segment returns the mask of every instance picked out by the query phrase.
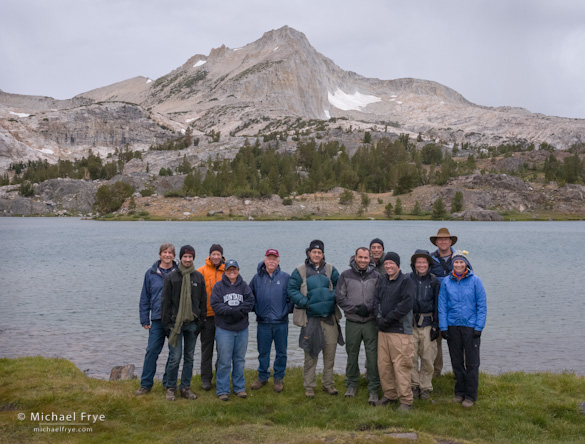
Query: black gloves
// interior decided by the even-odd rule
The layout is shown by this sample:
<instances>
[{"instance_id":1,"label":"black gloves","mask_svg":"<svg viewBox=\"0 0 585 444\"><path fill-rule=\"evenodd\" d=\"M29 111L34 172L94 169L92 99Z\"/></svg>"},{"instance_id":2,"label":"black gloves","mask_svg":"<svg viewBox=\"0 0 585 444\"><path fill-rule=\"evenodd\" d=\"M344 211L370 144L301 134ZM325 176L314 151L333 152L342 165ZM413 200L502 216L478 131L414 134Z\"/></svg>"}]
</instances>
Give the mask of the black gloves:
<instances>
[{"instance_id":1,"label":"black gloves","mask_svg":"<svg viewBox=\"0 0 585 444\"><path fill-rule=\"evenodd\" d=\"M430 340L432 341L436 340L439 336L440 334L440 330L436 327L432 327L430 331Z\"/></svg>"},{"instance_id":2,"label":"black gloves","mask_svg":"<svg viewBox=\"0 0 585 444\"><path fill-rule=\"evenodd\" d=\"M478 338L481 337L482 331L474 330L474 338Z\"/></svg>"},{"instance_id":3,"label":"black gloves","mask_svg":"<svg viewBox=\"0 0 585 444\"><path fill-rule=\"evenodd\" d=\"M368 317L369 315L369 311L365 304L361 304L357 306L357 309L356 314L357 314L362 317Z\"/></svg>"},{"instance_id":4,"label":"black gloves","mask_svg":"<svg viewBox=\"0 0 585 444\"><path fill-rule=\"evenodd\" d=\"M448 331L444 330L446 331L441 331L441 335L444 340L448 340L449 338L449 336Z\"/></svg>"},{"instance_id":5,"label":"black gloves","mask_svg":"<svg viewBox=\"0 0 585 444\"><path fill-rule=\"evenodd\" d=\"M384 317L380 316L379 315L376 319L376 322L379 329L382 329L386 327L387 326L387 322Z\"/></svg>"}]
</instances>

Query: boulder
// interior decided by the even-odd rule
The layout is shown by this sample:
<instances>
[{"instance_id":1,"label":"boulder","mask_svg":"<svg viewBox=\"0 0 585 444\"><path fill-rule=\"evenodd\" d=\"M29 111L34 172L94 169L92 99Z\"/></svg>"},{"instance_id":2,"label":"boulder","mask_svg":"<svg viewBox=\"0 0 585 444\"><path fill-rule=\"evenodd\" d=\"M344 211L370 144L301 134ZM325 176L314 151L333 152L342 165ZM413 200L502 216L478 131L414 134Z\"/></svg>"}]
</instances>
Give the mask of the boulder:
<instances>
[{"instance_id":1,"label":"boulder","mask_svg":"<svg viewBox=\"0 0 585 444\"><path fill-rule=\"evenodd\" d=\"M117 366L112 368L109 380L111 381L120 380L130 380L136 378L134 374L135 368L135 364L128 364L123 366Z\"/></svg>"}]
</instances>

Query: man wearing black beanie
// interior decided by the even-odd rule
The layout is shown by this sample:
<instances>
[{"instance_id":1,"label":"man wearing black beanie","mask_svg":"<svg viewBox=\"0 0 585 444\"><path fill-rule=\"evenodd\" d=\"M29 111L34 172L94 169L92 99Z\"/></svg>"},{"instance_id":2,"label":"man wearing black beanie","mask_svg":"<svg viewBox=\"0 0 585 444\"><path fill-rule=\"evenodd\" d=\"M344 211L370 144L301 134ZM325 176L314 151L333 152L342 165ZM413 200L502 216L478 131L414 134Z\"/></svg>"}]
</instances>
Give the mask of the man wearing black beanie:
<instances>
[{"instance_id":1,"label":"man wearing black beanie","mask_svg":"<svg viewBox=\"0 0 585 444\"><path fill-rule=\"evenodd\" d=\"M384 266L384 242L378 238L373 238L370 243L370 254L373 261L376 267L376 269L380 275L385 276L386 272Z\"/></svg>"},{"instance_id":2,"label":"man wearing black beanie","mask_svg":"<svg viewBox=\"0 0 585 444\"><path fill-rule=\"evenodd\" d=\"M399 410L407 411L412 409L413 395L411 384L412 359L414 354L412 335L413 303L416 290L414 282L406 275L400 271L400 256L394 252L388 252L384 258L384 265L388 276L378 280L374 296L374 313L379 330L378 343L378 367L380 379L384 395L376 404L377 406L400 402Z\"/></svg>"}]
</instances>

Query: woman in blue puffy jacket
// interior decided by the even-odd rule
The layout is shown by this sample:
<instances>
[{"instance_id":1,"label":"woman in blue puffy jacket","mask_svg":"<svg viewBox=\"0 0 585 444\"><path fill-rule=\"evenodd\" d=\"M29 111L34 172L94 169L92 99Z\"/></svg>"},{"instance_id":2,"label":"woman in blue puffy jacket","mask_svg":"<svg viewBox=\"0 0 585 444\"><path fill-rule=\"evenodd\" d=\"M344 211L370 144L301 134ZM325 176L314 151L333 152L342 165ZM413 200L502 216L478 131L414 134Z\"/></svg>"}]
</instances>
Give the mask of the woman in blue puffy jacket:
<instances>
[{"instance_id":1,"label":"woman in blue puffy jacket","mask_svg":"<svg viewBox=\"0 0 585 444\"><path fill-rule=\"evenodd\" d=\"M439 294L439 325L443 339L447 339L453 370L456 378L454 402L461 403L463 407L471 408L477 400L478 382L480 359L480 338L485 325L487 312L486 295L481 279L473 273L465 251L455 251L452 256L453 270L442 282Z\"/></svg>"}]
</instances>

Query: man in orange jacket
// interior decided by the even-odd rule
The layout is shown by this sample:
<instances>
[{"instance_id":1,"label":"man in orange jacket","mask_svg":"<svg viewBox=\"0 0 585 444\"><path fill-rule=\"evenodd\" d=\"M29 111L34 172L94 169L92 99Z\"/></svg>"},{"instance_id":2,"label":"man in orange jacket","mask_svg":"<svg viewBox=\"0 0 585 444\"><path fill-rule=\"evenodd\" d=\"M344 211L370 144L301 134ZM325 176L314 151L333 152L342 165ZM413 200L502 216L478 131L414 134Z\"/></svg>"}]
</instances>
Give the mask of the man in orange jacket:
<instances>
[{"instance_id":1,"label":"man in orange jacket","mask_svg":"<svg viewBox=\"0 0 585 444\"><path fill-rule=\"evenodd\" d=\"M205 264L196 271L203 273L207 295L207 316L204 321L200 334L201 342L201 372L202 388L207 391L211 389L211 383L213 375L212 368L214 342L215 340L215 316L210 304L211 294L213 287L217 281L221 281L224 270L225 259L223 256L223 249L221 245L217 244L213 244L210 248L209 257L205 260Z\"/></svg>"}]
</instances>

